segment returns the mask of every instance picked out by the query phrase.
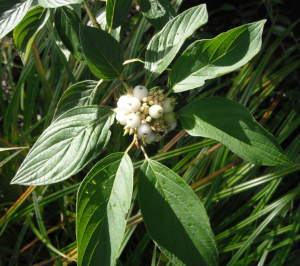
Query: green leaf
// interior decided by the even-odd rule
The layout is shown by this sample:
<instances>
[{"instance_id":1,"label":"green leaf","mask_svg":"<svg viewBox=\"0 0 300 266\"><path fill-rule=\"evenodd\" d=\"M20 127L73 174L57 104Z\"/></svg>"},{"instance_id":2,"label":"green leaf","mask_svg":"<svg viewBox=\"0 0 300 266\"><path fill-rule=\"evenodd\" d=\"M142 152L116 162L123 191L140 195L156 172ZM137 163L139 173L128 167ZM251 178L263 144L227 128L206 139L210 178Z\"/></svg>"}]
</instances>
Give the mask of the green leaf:
<instances>
[{"instance_id":1,"label":"green leaf","mask_svg":"<svg viewBox=\"0 0 300 266\"><path fill-rule=\"evenodd\" d=\"M167 257L176 265L218 265L218 253L214 238L206 212L201 202L191 189L179 176L169 169L155 161L147 160L143 165L140 172L138 183L140 207L146 228L150 236Z\"/></svg>"},{"instance_id":2,"label":"green leaf","mask_svg":"<svg viewBox=\"0 0 300 266\"><path fill-rule=\"evenodd\" d=\"M161 30L169 20L173 19L176 15L175 9L169 0L142 0L144 1L140 1L140 7L143 14L146 18L156 29Z\"/></svg>"},{"instance_id":3,"label":"green leaf","mask_svg":"<svg viewBox=\"0 0 300 266\"><path fill-rule=\"evenodd\" d=\"M78 265L109 265L114 266L119 253L119 249L123 240L126 224L125 215L128 211L131 202L133 183L133 166L130 157L124 153L115 153L108 156L96 164L83 181L78 191L77 206L77 227Z\"/></svg>"},{"instance_id":4,"label":"green leaf","mask_svg":"<svg viewBox=\"0 0 300 266\"><path fill-rule=\"evenodd\" d=\"M83 61L83 57L82 52L79 36L79 25L82 23L81 20L75 12L69 7L64 7L56 8L54 20L55 18L55 27L57 31L60 38L65 46L78 60Z\"/></svg>"},{"instance_id":5,"label":"green leaf","mask_svg":"<svg viewBox=\"0 0 300 266\"><path fill-rule=\"evenodd\" d=\"M93 97L98 88L98 86L102 83L90 80L86 80L75 84L68 88L65 92L61 97L58 103L54 117L54 120L61 115L66 112L75 107L91 105L93 104Z\"/></svg>"},{"instance_id":6,"label":"green leaf","mask_svg":"<svg viewBox=\"0 0 300 266\"><path fill-rule=\"evenodd\" d=\"M245 160L255 164L270 165L290 165L291 163L287 156L283 154L283 151L277 140L260 125L256 121L252 116L246 107L236 102L226 98L216 97L206 98L195 101L185 107L178 112L179 117L184 129L192 136L199 136L211 138L221 142L239 156Z\"/></svg>"},{"instance_id":7,"label":"green leaf","mask_svg":"<svg viewBox=\"0 0 300 266\"><path fill-rule=\"evenodd\" d=\"M147 77L148 81L153 80L165 70L174 58L182 45L187 38L192 35L194 31L207 22L208 16L205 4L191 8L187 10L168 22L164 28L152 38L150 42L147 47L146 55L145 68L147 71Z\"/></svg>"},{"instance_id":8,"label":"green leaf","mask_svg":"<svg viewBox=\"0 0 300 266\"><path fill-rule=\"evenodd\" d=\"M21 0L2 0L0 3L0 39L2 39L5 35L11 31L16 27L26 14L30 8L33 1L34 0L19 1Z\"/></svg>"},{"instance_id":9,"label":"green leaf","mask_svg":"<svg viewBox=\"0 0 300 266\"><path fill-rule=\"evenodd\" d=\"M38 6L29 11L23 19L14 30L14 40L20 54L23 64L25 65L31 49L33 41L38 33L46 23L50 15L50 10L45 8Z\"/></svg>"},{"instance_id":10,"label":"green leaf","mask_svg":"<svg viewBox=\"0 0 300 266\"><path fill-rule=\"evenodd\" d=\"M108 32L109 30L109 28L107 24L106 17L106 9L107 8L103 7L95 13L95 18L99 25L101 29ZM111 34L119 43L120 41L120 35L121 27L119 27L115 29L112 29ZM90 20L87 25L89 26L93 26L92 22Z\"/></svg>"},{"instance_id":11,"label":"green leaf","mask_svg":"<svg viewBox=\"0 0 300 266\"><path fill-rule=\"evenodd\" d=\"M99 155L107 143L111 134L109 129L114 120L114 116L110 107L104 106L85 106L83 107L77 107L63 114L52 124L44 131L32 148L23 162L11 183L15 183L25 185L41 185L59 182L68 178L84 168L88 163Z\"/></svg>"},{"instance_id":12,"label":"green leaf","mask_svg":"<svg viewBox=\"0 0 300 266\"><path fill-rule=\"evenodd\" d=\"M121 47L119 43L109 34L101 29L80 25L80 36L83 52L85 56L89 66L94 75L100 79L111 80L115 78L119 78L122 74L123 68L123 52Z\"/></svg>"},{"instance_id":13,"label":"green leaf","mask_svg":"<svg viewBox=\"0 0 300 266\"><path fill-rule=\"evenodd\" d=\"M38 0L40 6L47 8L54 8L58 7L63 6L74 4L80 4L84 1L82 0Z\"/></svg>"},{"instance_id":14,"label":"green leaf","mask_svg":"<svg viewBox=\"0 0 300 266\"><path fill-rule=\"evenodd\" d=\"M262 33L265 20L264 20L244 25L221 34L215 38L210 40L203 40L197 41L190 45L187 49L178 59L173 66L169 79L169 87L173 89L174 92L179 92L188 90L204 85L205 80L214 78L225 74L235 70L245 64L255 56L260 50L262 42Z\"/></svg>"},{"instance_id":15,"label":"green leaf","mask_svg":"<svg viewBox=\"0 0 300 266\"><path fill-rule=\"evenodd\" d=\"M110 28L114 29L122 25L122 24L126 19L128 15L132 5L132 0L107 0L106 9L106 18L109 29Z\"/></svg>"}]
</instances>

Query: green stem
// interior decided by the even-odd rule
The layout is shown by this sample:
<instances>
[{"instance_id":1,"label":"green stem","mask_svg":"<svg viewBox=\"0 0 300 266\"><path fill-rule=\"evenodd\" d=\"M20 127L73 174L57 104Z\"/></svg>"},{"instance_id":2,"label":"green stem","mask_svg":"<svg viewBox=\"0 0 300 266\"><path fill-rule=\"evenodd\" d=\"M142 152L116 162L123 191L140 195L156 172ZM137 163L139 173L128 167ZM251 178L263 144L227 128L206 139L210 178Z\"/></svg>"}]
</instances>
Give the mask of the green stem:
<instances>
[{"instance_id":1,"label":"green stem","mask_svg":"<svg viewBox=\"0 0 300 266\"><path fill-rule=\"evenodd\" d=\"M146 159L149 160L149 158L142 144L141 147L141 148L143 152Z\"/></svg>"},{"instance_id":2,"label":"green stem","mask_svg":"<svg viewBox=\"0 0 300 266\"><path fill-rule=\"evenodd\" d=\"M133 141L127 149L126 148L125 154L127 154L131 148L132 148L136 141L136 140L135 136Z\"/></svg>"},{"instance_id":3,"label":"green stem","mask_svg":"<svg viewBox=\"0 0 300 266\"><path fill-rule=\"evenodd\" d=\"M99 28L100 28L91 10L88 5L86 0L83 0L84 4L84 6L91 21L94 26L94 27Z\"/></svg>"}]
</instances>

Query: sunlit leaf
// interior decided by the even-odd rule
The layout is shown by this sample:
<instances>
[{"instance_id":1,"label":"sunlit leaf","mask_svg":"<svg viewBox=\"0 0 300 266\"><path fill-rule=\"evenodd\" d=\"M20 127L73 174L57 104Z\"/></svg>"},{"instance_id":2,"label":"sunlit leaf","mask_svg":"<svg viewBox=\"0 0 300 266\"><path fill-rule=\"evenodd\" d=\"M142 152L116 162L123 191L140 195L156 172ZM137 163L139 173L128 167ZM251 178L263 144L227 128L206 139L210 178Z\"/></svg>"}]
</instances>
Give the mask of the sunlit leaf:
<instances>
[{"instance_id":1,"label":"sunlit leaf","mask_svg":"<svg viewBox=\"0 0 300 266\"><path fill-rule=\"evenodd\" d=\"M176 265L218 265L218 253L215 242L213 233L205 210L201 202L188 185L175 173L166 167L152 160L146 160L140 171L138 183L139 195L139 201L142 214L147 231L153 240L169 259Z\"/></svg>"},{"instance_id":2,"label":"sunlit leaf","mask_svg":"<svg viewBox=\"0 0 300 266\"><path fill-rule=\"evenodd\" d=\"M180 110L178 114L183 127L190 135L206 137L218 140L239 156L245 160L255 164L270 165L290 165L291 163L287 156L285 156L281 147L275 138L260 125L255 120L247 109L242 105L226 98L216 97L206 98L195 101Z\"/></svg>"},{"instance_id":3,"label":"sunlit leaf","mask_svg":"<svg viewBox=\"0 0 300 266\"><path fill-rule=\"evenodd\" d=\"M44 7L47 8L54 8L58 7L63 6L74 4L80 4L84 1L82 0L38 0L39 4Z\"/></svg>"},{"instance_id":4,"label":"sunlit leaf","mask_svg":"<svg viewBox=\"0 0 300 266\"><path fill-rule=\"evenodd\" d=\"M124 153L115 153L108 156L96 164L83 181L78 191L77 206L77 225L78 265L115 265L115 261L119 255L119 251L123 238L126 224L125 215L128 211L131 202L133 183L133 167L130 157Z\"/></svg>"},{"instance_id":5,"label":"sunlit leaf","mask_svg":"<svg viewBox=\"0 0 300 266\"><path fill-rule=\"evenodd\" d=\"M179 92L188 90L204 85L205 80L214 78L225 74L231 72L247 63L250 60L259 52L262 42L262 33L265 20L263 20L258 22L247 24L229 31L221 34L215 38L210 40L202 40L192 43L182 55L178 58L173 67L169 79L169 87L173 89L174 92Z\"/></svg>"},{"instance_id":6,"label":"sunlit leaf","mask_svg":"<svg viewBox=\"0 0 300 266\"><path fill-rule=\"evenodd\" d=\"M27 185L40 185L54 183L67 179L82 169L86 164L99 155L107 143L111 134L109 129L114 119L114 115L109 107L103 106L85 106L74 108L60 116L57 120L46 129L33 146L23 162L11 183Z\"/></svg>"},{"instance_id":7,"label":"sunlit leaf","mask_svg":"<svg viewBox=\"0 0 300 266\"><path fill-rule=\"evenodd\" d=\"M165 70L174 58L182 45L187 38L193 34L193 32L207 22L208 18L207 10L206 9L206 5L200 5L185 11L173 19L169 21L163 29L153 37L147 47L146 55L145 68L147 71L147 79L152 80L154 79Z\"/></svg>"}]
</instances>

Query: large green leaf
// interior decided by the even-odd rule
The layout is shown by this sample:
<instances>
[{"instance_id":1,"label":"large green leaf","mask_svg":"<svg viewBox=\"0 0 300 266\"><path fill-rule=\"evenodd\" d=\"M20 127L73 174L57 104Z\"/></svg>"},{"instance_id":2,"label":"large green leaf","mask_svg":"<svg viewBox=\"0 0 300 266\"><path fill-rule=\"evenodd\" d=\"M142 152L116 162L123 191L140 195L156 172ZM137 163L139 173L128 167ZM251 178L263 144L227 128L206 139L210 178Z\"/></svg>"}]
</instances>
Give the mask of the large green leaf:
<instances>
[{"instance_id":1,"label":"large green leaf","mask_svg":"<svg viewBox=\"0 0 300 266\"><path fill-rule=\"evenodd\" d=\"M23 19L17 26L14 31L14 40L20 54L23 64L25 64L29 55L33 42L36 36L41 29L47 21L50 15L50 10L39 6L37 6L29 11Z\"/></svg>"},{"instance_id":2,"label":"large green leaf","mask_svg":"<svg viewBox=\"0 0 300 266\"><path fill-rule=\"evenodd\" d=\"M41 185L59 182L68 178L84 168L86 164L99 155L107 143L111 134L109 129L114 120L114 116L110 107L104 106L86 106L82 107L77 107L63 114L52 124L44 131L30 151L20 167L15 177L13 178L12 183L27 185Z\"/></svg>"},{"instance_id":3,"label":"large green leaf","mask_svg":"<svg viewBox=\"0 0 300 266\"><path fill-rule=\"evenodd\" d=\"M123 67L123 52L121 47L119 43L109 34L101 29L91 27L82 25L80 27L80 36L83 52L85 56L89 66L94 75L100 79L109 80L120 77L122 75Z\"/></svg>"},{"instance_id":4,"label":"large green leaf","mask_svg":"<svg viewBox=\"0 0 300 266\"><path fill-rule=\"evenodd\" d=\"M78 265L109 265L114 266L119 253L119 249L123 240L126 224L125 215L128 211L131 202L133 183L133 167L129 156L124 153L116 153L108 156L96 164L83 181L78 191L77 206L77 217L76 221L78 253Z\"/></svg>"},{"instance_id":5,"label":"large green leaf","mask_svg":"<svg viewBox=\"0 0 300 266\"><path fill-rule=\"evenodd\" d=\"M140 1L140 7L143 14L150 23L156 28L160 30L164 27L169 20L173 19L176 15L175 9L172 5L169 0L144 0Z\"/></svg>"},{"instance_id":6,"label":"large green leaf","mask_svg":"<svg viewBox=\"0 0 300 266\"><path fill-rule=\"evenodd\" d=\"M290 165L291 163L287 156L283 154L283 151L277 140L260 125L255 120L247 109L242 105L226 98L216 97L206 98L195 101L185 107L178 112L179 117L184 129L192 136L199 136L208 137L220 141L236 154L245 160L255 164L270 165Z\"/></svg>"},{"instance_id":7,"label":"large green leaf","mask_svg":"<svg viewBox=\"0 0 300 266\"><path fill-rule=\"evenodd\" d=\"M208 18L206 7L207 6L203 4L192 8L187 10L168 22L164 28L152 38L150 42L147 47L145 67L147 71L147 79L152 80L154 79L165 70L174 58L182 45L187 38L192 35L195 30L207 22Z\"/></svg>"},{"instance_id":8,"label":"large green leaf","mask_svg":"<svg viewBox=\"0 0 300 266\"><path fill-rule=\"evenodd\" d=\"M218 253L214 238L206 212L201 202L191 189L179 176L169 169L155 161L150 160L146 160L141 169L138 182L139 201L142 214L147 231L153 240L169 259L176 265L218 265Z\"/></svg>"},{"instance_id":9,"label":"large green leaf","mask_svg":"<svg viewBox=\"0 0 300 266\"><path fill-rule=\"evenodd\" d=\"M65 46L78 60L83 61L82 51L79 36L79 26L82 22L78 15L70 7L64 6L65 7L60 7L56 9L55 14L55 27L57 31L60 38Z\"/></svg>"},{"instance_id":10,"label":"large green leaf","mask_svg":"<svg viewBox=\"0 0 300 266\"><path fill-rule=\"evenodd\" d=\"M38 0L39 4L44 7L47 8L54 8L58 7L63 6L74 4L80 4L84 1L82 0Z\"/></svg>"},{"instance_id":11,"label":"large green leaf","mask_svg":"<svg viewBox=\"0 0 300 266\"><path fill-rule=\"evenodd\" d=\"M75 84L68 88L65 92L61 97L58 103L54 117L54 120L61 115L66 112L75 107L81 106L92 105L93 103L93 98L98 88L98 86L102 83L90 80L86 80Z\"/></svg>"},{"instance_id":12,"label":"large green leaf","mask_svg":"<svg viewBox=\"0 0 300 266\"><path fill-rule=\"evenodd\" d=\"M108 32L109 30L109 28L107 24L106 17L106 7L104 7L100 9L95 13L95 18L101 29ZM121 27L117 27L116 29L112 29L111 34L119 43L120 41L120 33ZM89 26L93 26L92 22L90 20L87 25Z\"/></svg>"},{"instance_id":13,"label":"large green leaf","mask_svg":"<svg viewBox=\"0 0 300 266\"><path fill-rule=\"evenodd\" d=\"M33 0L19 1L21 0L1 0L0 3L0 39L1 39L8 33L14 29L23 18L29 10Z\"/></svg>"},{"instance_id":14,"label":"large green leaf","mask_svg":"<svg viewBox=\"0 0 300 266\"><path fill-rule=\"evenodd\" d=\"M265 20L264 20L244 25L221 34L215 38L210 40L203 40L197 41L190 45L187 49L178 59L173 66L169 79L169 87L173 89L174 92L179 92L188 90L204 85L205 80L214 78L230 72L244 65L259 52L262 42L262 33Z\"/></svg>"},{"instance_id":15,"label":"large green leaf","mask_svg":"<svg viewBox=\"0 0 300 266\"><path fill-rule=\"evenodd\" d=\"M122 24L126 19L128 15L132 5L132 0L107 0L106 9L106 17L107 23L109 28L114 29L122 25Z\"/></svg>"}]
</instances>

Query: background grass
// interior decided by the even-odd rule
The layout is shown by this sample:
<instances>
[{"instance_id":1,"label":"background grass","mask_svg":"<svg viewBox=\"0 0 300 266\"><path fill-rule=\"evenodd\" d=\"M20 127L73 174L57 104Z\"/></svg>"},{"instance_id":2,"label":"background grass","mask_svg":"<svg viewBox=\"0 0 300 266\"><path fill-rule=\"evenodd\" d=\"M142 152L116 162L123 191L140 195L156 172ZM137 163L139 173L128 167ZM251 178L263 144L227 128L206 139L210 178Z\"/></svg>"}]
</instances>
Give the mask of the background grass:
<instances>
[{"instance_id":1,"label":"background grass","mask_svg":"<svg viewBox=\"0 0 300 266\"><path fill-rule=\"evenodd\" d=\"M278 0L254 1L224 1L214 0L207 3L209 22L195 33L193 38L211 38L234 27L266 18L268 19L264 32L262 50L252 61L239 70L208 82L203 86L179 95L188 102L210 96L220 96L229 98L244 104L258 121L276 137L289 157L296 164L288 167L266 167L253 165L241 160L224 146L211 139L190 137L179 127L159 144L147 146L148 154L180 174L202 200L207 211L215 234L220 254L220 265L299 265L299 255L300 197L299 175L300 165L300 29L297 10L300 4ZM131 137L122 137L121 125L113 124L112 137L104 152L76 176L57 184L37 187L27 187L9 184L32 145L51 122L56 105L61 95L71 84L88 79L97 80L85 65L76 61L72 55L66 57L52 24L48 22L38 35L26 66L22 65L11 34L1 40L0 129L0 151L0 227L0 265L76 265L75 211L77 190L81 181L96 162L112 152L124 151L131 141ZM128 222L117 265L172 265L150 239L142 222L137 201L137 189L135 185L132 204L127 216ZM134 58L144 58L145 47L156 30L142 17L137 1L121 31L121 42L126 60ZM116 99L123 89L119 81L101 83L97 98L98 103L114 106ZM136 62L126 65L124 74L130 85L144 84L143 63ZM178 0L172 2L179 12L203 2ZM130 153L137 173L143 158L140 150L133 148ZM167 84L167 71L148 87ZM102 6L103 2L93 2L91 7L94 12ZM82 10L82 21L87 21L87 14Z\"/></svg>"}]
</instances>

